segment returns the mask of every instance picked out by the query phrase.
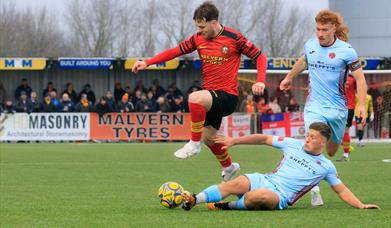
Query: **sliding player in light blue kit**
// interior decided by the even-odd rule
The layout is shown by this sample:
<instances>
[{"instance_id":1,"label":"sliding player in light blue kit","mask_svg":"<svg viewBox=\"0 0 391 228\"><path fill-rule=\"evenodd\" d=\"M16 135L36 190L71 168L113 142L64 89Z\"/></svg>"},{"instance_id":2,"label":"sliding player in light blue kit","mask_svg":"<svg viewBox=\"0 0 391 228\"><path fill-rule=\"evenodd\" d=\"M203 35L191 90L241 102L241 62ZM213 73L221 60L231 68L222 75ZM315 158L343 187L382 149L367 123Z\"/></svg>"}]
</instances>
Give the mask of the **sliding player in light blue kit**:
<instances>
[{"instance_id":1,"label":"sliding player in light blue kit","mask_svg":"<svg viewBox=\"0 0 391 228\"><path fill-rule=\"evenodd\" d=\"M296 63L280 85L280 90L285 90L290 88L292 83L292 79L298 75L308 67L309 75L309 94L305 105L304 114L305 127L308 129L309 125L314 122L323 122L328 124L332 132L331 140L327 143L326 148L327 153L331 156L335 155L342 141L346 125L348 112L347 105L347 101L344 90L344 85L348 75L349 71L356 81L359 104L357 108L359 116L364 120L366 119L366 113L365 102L367 87L361 64L356 52L349 43L345 43L348 39L348 29L344 23L341 15L329 10L322 10L317 15L315 19L316 23L316 37L307 41L304 47L304 55ZM320 206L324 204L320 194L319 187L315 186L311 193L312 193L311 205L316 206Z\"/></svg>"},{"instance_id":2,"label":"sliding player in light blue kit","mask_svg":"<svg viewBox=\"0 0 391 228\"><path fill-rule=\"evenodd\" d=\"M343 184L339 178L335 167L332 162L322 155L322 151L331 135L331 131L327 124L319 122L311 124L307 133L305 143L299 140L294 139L268 135L258 134L236 138L224 137L217 137L216 142L223 144L227 148L237 144L265 144L282 150L284 155L278 166L274 169L272 173L264 174L256 173L240 176L233 180L216 185L210 186L197 195L193 195L186 191L182 194L184 201L183 209L190 210L196 205L202 203L208 203L209 210L282 210L293 204L314 186L318 184L321 180L326 180L341 199L351 206L361 209L378 209L379 206L372 204L364 204ZM231 202L219 202L223 199L231 195L239 196L239 200Z\"/></svg>"}]
</instances>

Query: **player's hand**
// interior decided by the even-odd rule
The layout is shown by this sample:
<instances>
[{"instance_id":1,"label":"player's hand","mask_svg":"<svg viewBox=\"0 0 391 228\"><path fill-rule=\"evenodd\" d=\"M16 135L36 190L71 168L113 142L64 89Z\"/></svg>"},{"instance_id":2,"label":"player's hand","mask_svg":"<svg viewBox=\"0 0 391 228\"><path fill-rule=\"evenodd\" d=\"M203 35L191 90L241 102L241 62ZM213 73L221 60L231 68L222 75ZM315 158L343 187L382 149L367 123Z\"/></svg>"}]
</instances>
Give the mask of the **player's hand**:
<instances>
[{"instance_id":1,"label":"player's hand","mask_svg":"<svg viewBox=\"0 0 391 228\"><path fill-rule=\"evenodd\" d=\"M291 88L292 84L292 80L288 78L285 78L281 81L280 86L280 90L289 90Z\"/></svg>"},{"instance_id":2,"label":"player's hand","mask_svg":"<svg viewBox=\"0 0 391 228\"><path fill-rule=\"evenodd\" d=\"M381 209L378 205L374 204L364 204L362 209Z\"/></svg>"},{"instance_id":3,"label":"player's hand","mask_svg":"<svg viewBox=\"0 0 391 228\"><path fill-rule=\"evenodd\" d=\"M234 145L234 141L233 138L229 137L226 137L221 135L217 135L214 139L215 144L216 143L219 143L225 145L220 148L224 150L229 148L233 146Z\"/></svg>"},{"instance_id":4,"label":"player's hand","mask_svg":"<svg viewBox=\"0 0 391 228\"><path fill-rule=\"evenodd\" d=\"M367 115L365 106L363 105L359 105L357 109L358 113L358 116L361 117L362 117L362 125L365 126L366 122Z\"/></svg>"},{"instance_id":5,"label":"player's hand","mask_svg":"<svg viewBox=\"0 0 391 228\"><path fill-rule=\"evenodd\" d=\"M138 73L139 70L142 70L146 68L147 66L146 62L144 61L136 61L133 66L132 68L132 72L134 73Z\"/></svg>"},{"instance_id":6,"label":"player's hand","mask_svg":"<svg viewBox=\"0 0 391 228\"><path fill-rule=\"evenodd\" d=\"M261 82L256 82L258 83L253 84L252 89L253 94L256 95L262 95L264 91L265 87L265 84Z\"/></svg>"}]
</instances>

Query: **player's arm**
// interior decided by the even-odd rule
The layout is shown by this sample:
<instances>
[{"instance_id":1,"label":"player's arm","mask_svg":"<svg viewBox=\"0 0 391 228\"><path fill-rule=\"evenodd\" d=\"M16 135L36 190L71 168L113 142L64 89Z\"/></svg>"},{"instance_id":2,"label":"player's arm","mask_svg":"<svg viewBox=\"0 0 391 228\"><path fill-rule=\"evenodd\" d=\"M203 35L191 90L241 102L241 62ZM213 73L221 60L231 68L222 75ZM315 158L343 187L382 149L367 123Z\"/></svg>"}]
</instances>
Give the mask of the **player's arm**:
<instances>
[{"instance_id":1,"label":"player's arm","mask_svg":"<svg viewBox=\"0 0 391 228\"><path fill-rule=\"evenodd\" d=\"M256 61L257 75L257 79L255 83L254 83L252 87L252 91L254 95L262 95L264 91L265 87L266 78L267 60L266 56L261 52L263 51L259 49L244 36L240 34L239 33L238 38L236 44L240 52L244 54L248 57L255 61Z\"/></svg>"},{"instance_id":2,"label":"player's arm","mask_svg":"<svg viewBox=\"0 0 391 228\"><path fill-rule=\"evenodd\" d=\"M177 47L164 51L149 59L147 59L143 61L136 61L134 64L132 68L132 72L135 73L146 68L150 65L163 62L168 61L182 55L190 53L196 50L195 37L198 35L193 35L188 39L180 43Z\"/></svg>"},{"instance_id":3,"label":"player's arm","mask_svg":"<svg viewBox=\"0 0 391 228\"><path fill-rule=\"evenodd\" d=\"M168 61L182 55L182 53L180 50L179 46L176 47L171 49L169 49L149 59L145 60L140 60L135 62L132 68L132 72L135 73L136 73L140 70L142 70L146 68L150 65L162 62Z\"/></svg>"},{"instance_id":4,"label":"player's arm","mask_svg":"<svg viewBox=\"0 0 391 228\"><path fill-rule=\"evenodd\" d=\"M216 142L214 143L220 143L224 145L221 149L227 149L235 145L244 144L263 145L263 144L271 146L273 141L273 136L269 135L261 134L254 134L252 135L244 136L236 138L227 137L219 135L215 137L214 141Z\"/></svg>"},{"instance_id":5,"label":"player's arm","mask_svg":"<svg viewBox=\"0 0 391 228\"><path fill-rule=\"evenodd\" d=\"M364 204L347 188L343 183L339 183L338 185L332 186L332 188L343 201L352 206L359 209L380 209L380 207L378 205L374 204Z\"/></svg>"},{"instance_id":6,"label":"player's arm","mask_svg":"<svg viewBox=\"0 0 391 228\"><path fill-rule=\"evenodd\" d=\"M292 84L292 80L302 72L307 69L308 65L306 60L305 59L304 55L299 58L299 59L294 65L292 69L286 76L282 82L281 80L280 86L280 90L286 90L290 89Z\"/></svg>"},{"instance_id":7,"label":"player's arm","mask_svg":"<svg viewBox=\"0 0 391 228\"><path fill-rule=\"evenodd\" d=\"M356 108L357 112L356 116L361 117L362 117L363 124L365 124L367 114L366 107L365 103L366 105L367 86L364 74L361 65L359 65L359 63L353 62L353 63L349 65L349 67L351 71L351 75L355 78L356 82L357 89L358 103L358 107ZM358 65L356 66L357 63Z\"/></svg>"}]
</instances>

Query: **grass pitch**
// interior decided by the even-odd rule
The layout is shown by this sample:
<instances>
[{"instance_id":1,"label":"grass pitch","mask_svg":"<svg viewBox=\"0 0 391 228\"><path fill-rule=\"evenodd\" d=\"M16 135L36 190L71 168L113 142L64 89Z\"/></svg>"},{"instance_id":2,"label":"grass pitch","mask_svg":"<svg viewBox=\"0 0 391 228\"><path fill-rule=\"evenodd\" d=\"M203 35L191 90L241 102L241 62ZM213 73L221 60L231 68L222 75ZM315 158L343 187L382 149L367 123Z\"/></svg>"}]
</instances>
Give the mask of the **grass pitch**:
<instances>
[{"instance_id":1,"label":"grass pitch","mask_svg":"<svg viewBox=\"0 0 391 228\"><path fill-rule=\"evenodd\" d=\"M181 209L166 209L159 204L157 194L158 189L163 182L176 181L189 191L198 192L211 185L220 182L220 168L214 156L204 147L201 154L188 160L177 160L172 153L184 143L78 144L40 144L0 144L0 227L171 227L294 227L391 227L391 163L382 162L383 159L391 159L391 144L369 144L362 148L358 148L352 153L350 162L340 163L334 162L342 180L363 202L379 204L383 210L361 210L355 209L341 201L335 193L328 187L326 182L322 182L321 189L325 206L311 209L309 193L296 204L285 211L209 211L201 205L188 212ZM277 164L281 155L281 151L263 146L238 146L230 150L233 159L241 164L241 173L270 172ZM334 157L339 158L340 153Z\"/></svg>"}]
</instances>

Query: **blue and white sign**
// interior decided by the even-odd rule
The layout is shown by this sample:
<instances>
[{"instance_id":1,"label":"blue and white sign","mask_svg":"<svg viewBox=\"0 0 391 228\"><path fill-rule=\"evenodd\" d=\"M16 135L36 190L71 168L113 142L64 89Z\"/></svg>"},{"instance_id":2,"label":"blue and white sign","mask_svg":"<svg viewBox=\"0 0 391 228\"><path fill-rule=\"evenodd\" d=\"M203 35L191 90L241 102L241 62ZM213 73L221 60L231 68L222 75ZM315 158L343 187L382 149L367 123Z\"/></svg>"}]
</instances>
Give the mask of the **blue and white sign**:
<instances>
[{"instance_id":1,"label":"blue and white sign","mask_svg":"<svg viewBox=\"0 0 391 228\"><path fill-rule=\"evenodd\" d=\"M113 59L111 58L59 58L59 67L65 69L109 69L111 68L113 63Z\"/></svg>"}]
</instances>

